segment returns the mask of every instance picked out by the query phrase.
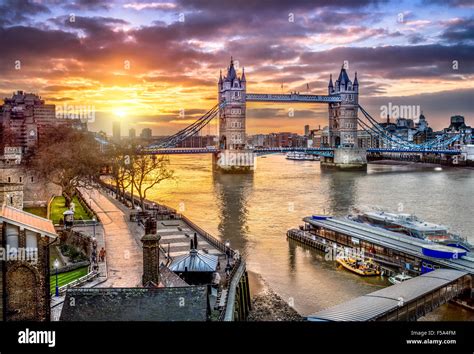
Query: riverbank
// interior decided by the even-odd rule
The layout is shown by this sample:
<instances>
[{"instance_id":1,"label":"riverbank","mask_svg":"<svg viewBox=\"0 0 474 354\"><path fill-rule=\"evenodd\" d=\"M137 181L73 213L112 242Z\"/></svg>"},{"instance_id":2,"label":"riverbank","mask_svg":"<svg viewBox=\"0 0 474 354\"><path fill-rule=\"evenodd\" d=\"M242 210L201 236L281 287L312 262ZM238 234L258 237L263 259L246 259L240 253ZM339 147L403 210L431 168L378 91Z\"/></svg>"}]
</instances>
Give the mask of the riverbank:
<instances>
[{"instance_id":1,"label":"riverbank","mask_svg":"<svg viewBox=\"0 0 474 354\"><path fill-rule=\"evenodd\" d=\"M272 290L259 274L249 271L248 272L252 302L252 307L247 320L250 321L303 321L303 317L293 308Z\"/></svg>"},{"instance_id":2,"label":"riverbank","mask_svg":"<svg viewBox=\"0 0 474 354\"><path fill-rule=\"evenodd\" d=\"M380 160L370 161L369 164L380 165L404 165L402 166L408 165L412 166L429 167L435 167L442 166L441 164L431 163L426 163L411 161L396 160L392 160L386 159L388 160Z\"/></svg>"},{"instance_id":3,"label":"riverbank","mask_svg":"<svg viewBox=\"0 0 474 354\"><path fill-rule=\"evenodd\" d=\"M435 163L420 162L410 161L396 160L392 160L386 159L388 160L379 160L369 161L369 164L376 165L402 166L410 166L424 168L434 168L438 167L447 168L460 168L470 170L474 170L474 166L460 165L450 165Z\"/></svg>"}]
</instances>

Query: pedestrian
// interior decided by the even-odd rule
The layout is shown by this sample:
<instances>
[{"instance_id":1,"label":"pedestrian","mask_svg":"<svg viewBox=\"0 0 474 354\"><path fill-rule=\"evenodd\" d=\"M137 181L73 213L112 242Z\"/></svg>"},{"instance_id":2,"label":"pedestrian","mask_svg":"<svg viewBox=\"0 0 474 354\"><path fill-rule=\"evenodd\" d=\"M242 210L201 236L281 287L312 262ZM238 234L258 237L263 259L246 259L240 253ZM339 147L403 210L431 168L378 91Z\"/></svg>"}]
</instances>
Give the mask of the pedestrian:
<instances>
[{"instance_id":1,"label":"pedestrian","mask_svg":"<svg viewBox=\"0 0 474 354\"><path fill-rule=\"evenodd\" d=\"M99 253L99 258L100 262L104 262L105 256L105 249L102 247Z\"/></svg>"}]
</instances>

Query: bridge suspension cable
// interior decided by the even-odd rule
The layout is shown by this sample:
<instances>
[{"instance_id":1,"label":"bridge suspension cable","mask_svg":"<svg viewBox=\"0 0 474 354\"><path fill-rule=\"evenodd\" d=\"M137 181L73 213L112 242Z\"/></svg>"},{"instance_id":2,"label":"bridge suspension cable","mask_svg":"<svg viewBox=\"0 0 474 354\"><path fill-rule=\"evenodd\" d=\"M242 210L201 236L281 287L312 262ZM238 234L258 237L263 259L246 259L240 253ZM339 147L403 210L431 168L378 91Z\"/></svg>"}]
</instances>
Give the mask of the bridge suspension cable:
<instances>
[{"instance_id":1,"label":"bridge suspension cable","mask_svg":"<svg viewBox=\"0 0 474 354\"><path fill-rule=\"evenodd\" d=\"M218 114L220 109L224 106L224 102L219 104L217 104L213 107L201 117L194 122L190 125L184 128L173 135L166 138L152 145L148 146L148 149L165 148L174 147L178 144L183 141L187 138L199 132L211 122L214 117Z\"/></svg>"},{"instance_id":2,"label":"bridge suspension cable","mask_svg":"<svg viewBox=\"0 0 474 354\"><path fill-rule=\"evenodd\" d=\"M368 132L371 136L375 136L389 146L393 146L398 148L415 149L438 149L445 148L461 138L463 134L457 134L451 137L446 134L443 134L433 139L421 144L416 144L403 139L393 134L382 126L363 108L359 105L361 111L370 123L368 124L358 118L358 122L362 129Z\"/></svg>"}]
</instances>

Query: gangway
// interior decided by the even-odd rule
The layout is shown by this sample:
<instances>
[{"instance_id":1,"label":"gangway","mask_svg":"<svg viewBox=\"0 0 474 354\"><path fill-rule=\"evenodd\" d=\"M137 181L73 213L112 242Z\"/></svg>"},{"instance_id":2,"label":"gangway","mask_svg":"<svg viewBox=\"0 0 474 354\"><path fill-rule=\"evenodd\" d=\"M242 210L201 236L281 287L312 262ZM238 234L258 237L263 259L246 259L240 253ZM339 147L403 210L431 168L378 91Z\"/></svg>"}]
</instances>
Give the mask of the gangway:
<instances>
[{"instance_id":1,"label":"gangway","mask_svg":"<svg viewBox=\"0 0 474 354\"><path fill-rule=\"evenodd\" d=\"M430 312L445 303L464 293L472 293L472 276L466 272L449 269L439 269L408 280L398 284L356 298L306 317L310 321L414 321Z\"/></svg>"}]
</instances>

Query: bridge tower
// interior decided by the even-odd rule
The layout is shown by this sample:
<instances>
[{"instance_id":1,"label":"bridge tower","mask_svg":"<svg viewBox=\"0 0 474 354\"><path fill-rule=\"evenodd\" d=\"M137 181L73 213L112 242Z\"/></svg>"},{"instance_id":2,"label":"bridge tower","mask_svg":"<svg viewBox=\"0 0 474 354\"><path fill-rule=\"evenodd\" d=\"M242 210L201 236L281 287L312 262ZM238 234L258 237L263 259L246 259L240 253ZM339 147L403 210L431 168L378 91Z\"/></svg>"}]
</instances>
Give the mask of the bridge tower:
<instances>
[{"instance_id":1,"label":"bridge tower","mask_svg":"<svg viewBox=\"0 0 474 354\"><path fill-rule=\"evenodd\" d=\"M341 97L341 102L329 103L328 111L329 115L329 142L330 146L335 148L333 159L325 159L325 166L344 168L365 168L367 163L366 158L366 151L359 148L357 132L358 124L358 105L359 85L356 71L353 83L350 79L347 73L345 65L343 65L340 71L338 79L333 83L331 74L328 86L328 95L337 95Z\"/></svg>"},{"instance_id":2,"label":"bridge tower","mask_svg":"<svg viewBox=\"0 0 474 354\"><path fill-rule=\"evenodd\" d=\"M215 157L215 166L220 170L227 172L248 172L253 170L255 157L251 150L246 149L246 79L244 69L242 69L242 75L238 76L235 68L233 59L231 58L230 64L227 70L227 74L223 77L221 71L218 83L218 102L223 105L219 110L219 151Z\"/></svg>"}]
</instances>

